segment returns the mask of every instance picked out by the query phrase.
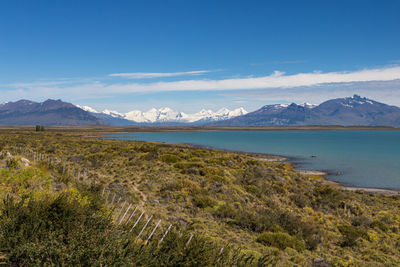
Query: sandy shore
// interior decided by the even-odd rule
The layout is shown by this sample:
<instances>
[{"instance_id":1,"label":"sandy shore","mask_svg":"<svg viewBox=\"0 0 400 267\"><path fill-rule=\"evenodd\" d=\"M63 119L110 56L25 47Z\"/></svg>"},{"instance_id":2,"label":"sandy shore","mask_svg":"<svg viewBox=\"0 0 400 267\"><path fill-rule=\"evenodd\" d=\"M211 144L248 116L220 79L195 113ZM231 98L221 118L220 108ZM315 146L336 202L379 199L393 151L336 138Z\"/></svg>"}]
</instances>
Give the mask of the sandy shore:
<instances>
[{"instance_id":1,"label":"sandy shore","mask_svg":"<svg viewBox=\"0 0 400 267\"><path fill-rule=\"evenodd\" d=\"M328 174L325 172L313 170L309 170L295 169L296 172L306 175L313 175L324 176Z\"/></svg>"},{"instance_id":2,"label":"sandy shore","mask_svg":"<svg viewBox=\"0 0 400 267\"><path fill-rule=\"evenodd\" d=\"M395 196L399 195L400 197L400 190L395 190L375 188L371 188L351 186L346 186L338 182L337 182L330 180L326 177L327 173L322 171L314 170L293 169L297 172L304 175L309 175L322 177L323 180L322 180L324 184L332 186L344 190L356 192L357 191L361 191L371 193L377 193L386 195L391 196ZM258 156L254 158L261 161L276 162L281 162L286 161L289 159L279 156L269 156L272 158L262 158Z\"/></svg>"},{"instance_id":3,"label":"sandy shore","mask_svg":"<svg viewBox=\"0 0 400 267\"><path fill-rule=\"evenodd\" d=\"M269 155L269 156L265 158L261 157L257 156L259 157L253 157L253 158L261 161L274 162L282 162L287 160L287 158L279 156Z\"/></svg>"},{"instance_id":4,"label":"sandy shore","mask_svg":"<svg viewBox=\"0 0 400 267\"><path fill-rule=\"evenodd\" d=\"M391 196L395 196L400 195L400 190L392 190L388 189L372 188L361 187L351 186L346 186L338 182L337 182L330 180L326 177L327 173L325 172L313 170L301 170L295 169L295 171L304 175L313 175L318 176L323 178L322 182L327 185L344 190L356 192L356 191L360 191L372 193L377 193L386 195Z\"/></svg>"}]
</instances>

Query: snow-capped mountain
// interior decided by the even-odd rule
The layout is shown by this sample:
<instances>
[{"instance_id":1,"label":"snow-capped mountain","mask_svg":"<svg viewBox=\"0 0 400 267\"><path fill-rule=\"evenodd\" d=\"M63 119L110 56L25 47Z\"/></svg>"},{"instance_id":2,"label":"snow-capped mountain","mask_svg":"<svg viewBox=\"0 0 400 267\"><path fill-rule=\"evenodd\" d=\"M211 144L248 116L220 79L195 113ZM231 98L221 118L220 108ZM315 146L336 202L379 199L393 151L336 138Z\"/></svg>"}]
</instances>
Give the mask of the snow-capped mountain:
<instances>
[{"instance_id":1,"label":"snow-capped mountain","mask_svg":"<svg viewBox=\"0 0 400 267\"><path fill-rule=\"evenodd\" d=\"M307 103L299 105L294 103L287 105L275 104L277 105L267 105L257 110L242 116L238 116L227 120L209 123L209 125L218 126L281 126L328 125L357 126L389 126L400 127L400 108L375 101L358 95L350 97L333 99L324 102L316 106Z\"/></svg>"},{"instance_id":2,"label":"snow-capped mountain","mask_svg":"<svg viewBox=\"0 0 400 267\"><path fill-rule=\"evenodd\" d=\"M101 113L111 116L115 118L124 118L124 114L120 113L116 111L106 109L102 112Z\"/></svg>"},{"instance_id":3,"label":"snow-capped mountain","mask_svg":"<svg viewBox=\"0 0 400 267\"><path fill-rule=\"evenodd\" d=\"M167 107L158 109L154 108L147 111L134 110L126 113L121 113L116 111L110 110L106 110L99 112L92 108L87 106L76 106L80 108L104 119L104 115L111 116L109 117L130 121L136 123L190 123L203 122L224 120L232 118L238 116L244 115L248 113L243 107L232 110L226 109L228 108L223 108L215 112L211 110L206 110L204 109L196 113L188 114L183 112L179 112Z\"/></svg>"}]
</instances>

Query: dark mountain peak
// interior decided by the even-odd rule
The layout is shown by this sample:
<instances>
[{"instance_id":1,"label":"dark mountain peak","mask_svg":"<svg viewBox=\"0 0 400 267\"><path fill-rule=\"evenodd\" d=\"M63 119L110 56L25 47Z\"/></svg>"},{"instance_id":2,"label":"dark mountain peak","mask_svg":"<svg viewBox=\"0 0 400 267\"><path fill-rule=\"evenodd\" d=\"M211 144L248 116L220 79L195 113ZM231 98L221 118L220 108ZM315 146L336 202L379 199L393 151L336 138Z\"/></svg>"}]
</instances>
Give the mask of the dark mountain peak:
<instances>
[{"instance_id":1,"label":"dark mountain peak","mask_svg":"<svg viewBox=\"0 0 400 267\"><path fill-rule=\"evenodd\" d=\"M20 100L13 102L8 102L1 105L0 104L0 109L3 110L17 110L24 109L29 111L30 110L33 108L35 108L38 104L39 103L28 100L22 99L24 100Z\"/></svg>"},{"instance_id":2,"label":"dark mountain peak","mask_svg":"<svg viewBox=\"0 0 400 267\"><path fill-rule=\"evenodd\" d=\"M58 99L58 100L49 99L41 103L42 108L47 109L51 109L68 108L75 109L76 107L76 106L70 103L62 101L63 100Z\"/></svg>"},{"instance_id":3,"label":"dark mountain peak","mask_svg":"<svg viewBox=\"0 0 400 267\"><path fill-rule=\"evenodd\" d=\"M296 110L301 109L299 110L303 110L305 107L301 105L299 105L295 103L291 103L291 104L287 106L287 109Z\"/></svg>"},{"instance_id":4,"label":"dark mountain peak","mask_svg":"<svg viewBox=\"0 0 400 267\"><path fill-rule=\"evenodd\" d=\"M353 99L356 100L362 100L367 98L363 97L359 96L361 95L354 94L352 97L348 97Z\"/></svg>"},{"instance_id":5,"label":"dark mountain peak","mask_svg":"<svg viewBox=\"0 0 400 267\"><path fill-rule=\"evenodd\" d=\"M368 104L372 104L374 102L378 103L377 102L371 99L366 98L368 97L363 97L359 95L355 94L354 93L353 97L343 98L344 101L347 101L353 103L363 104L367 103Z\"/></svg>"},{"instance_id":6,"label":"dark mountain peak","mask_svg":"<svg viewBox=\"0 0 400 267\"><path fill-rule=\"evenodd\" d=\"M21 104L36 104L37 102L32 101L24 99L19 100L14 102L10 102L8 103Z\"/></svg>"},{"instance_id":7,"label":"dark mountain peak","mask_svg":"<svg viewBox=\"0 0 400 267\"><path fill-rule=\"evenodd\" d=\"M67 103L65 102L64 102L60 99L55 100L53 99L48 99L43 102L42 103L42 104L57 103Z\"/></svg>"},{"instance_id":8,"label":"dark mountain peak","mask_svg":"<svg viewBox=\"0 0 400 267\"><path fill-rule=\"evenodd\" d=\"M0 125L33 125L37 124L44 125L97 125L106 124L103 120L95 117L89 113L77 107L70 103L64 102L59 99L57 100L49 99L41 103L25 100L21 100L14 102L9 102L0 106Z\"/></svg>"}]
</instances>

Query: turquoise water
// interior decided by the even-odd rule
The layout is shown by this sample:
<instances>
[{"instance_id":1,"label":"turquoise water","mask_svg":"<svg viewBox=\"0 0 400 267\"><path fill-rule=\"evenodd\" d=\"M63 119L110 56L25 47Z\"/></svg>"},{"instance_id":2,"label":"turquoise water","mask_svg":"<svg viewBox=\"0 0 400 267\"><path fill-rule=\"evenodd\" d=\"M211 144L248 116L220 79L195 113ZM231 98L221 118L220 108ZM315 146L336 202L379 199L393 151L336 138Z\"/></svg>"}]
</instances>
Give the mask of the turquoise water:
<instances>
[{"instance_id":1,"label":"turquoise water","mask_svg":"<svg viewBox=\"0 0 400 267\"><path fill-rule=\"evenodd\" d=\"M172 143L185 143L216 148L239 151L281 155L285 156L300 169L309 169L327 171L329 179L353 186L393 189L400 189L400 131L202 131L200 132L164 132L142 133L107 133L106 136L113 139L128 140L156 141ZM336 175L338 171L341 175Z\"/></svg>"}]
</instances>

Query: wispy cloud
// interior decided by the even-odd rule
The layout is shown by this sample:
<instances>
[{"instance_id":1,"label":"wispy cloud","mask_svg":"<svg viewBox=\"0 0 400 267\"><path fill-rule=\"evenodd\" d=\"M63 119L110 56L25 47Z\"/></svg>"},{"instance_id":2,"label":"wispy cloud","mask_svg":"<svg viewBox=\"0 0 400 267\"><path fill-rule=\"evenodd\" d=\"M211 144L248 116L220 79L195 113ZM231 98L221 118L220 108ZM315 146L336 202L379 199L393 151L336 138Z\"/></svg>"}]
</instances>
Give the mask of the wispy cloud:
<instances>
[{"instance_id":1,"label":"wispy cloud","mask_svg":"<svg viewBox=\"0 0 400 267\"><path fill-rule=\"evenodd\" d=\"M147 73L143 72L129 73L117 73L109 74L110 77L118 77L130 79L146 79L157 78L172 77L181 76L196 75L200 75L208 73L213 71L207 70L200 70L196 71L179 72L161 73Z\"/></svg>"},{"instance_id":2,"label":"wispy cloud","mask_svg":"<svg viewBox=\"0 0 400 267\"><path fill-rule=\"evenodd\" d=\"M248 64L251 66L256 66L270 64L278 65L295 64L305 63L308 61L306 60L289 60L285 61L279 61L263 62L256 62Z\"/></svg>"},{"instance_id":3,"label":"wispy cloud","mask_svg":"<svg viewBox=\"0 0 400 267\"><path fill-rule=\"evenodd\" d=\"M400 79L395 80L383 81L346 82L342 83L328 83L310 86L306 86L285 88L275 88L259 89L240 91L225 91L219 94L221 95L230 98L244 99L253 105L254 108L267 104L288 103L300 103L309 102L314 104L318 104L329 99L336 98L347 97L356 94L370 98L385 103L400 106ZM250 111L253 108L247 107Z\"/></svg>"},{"instance_id":4,"label":"wispy cloud","mask_svg":"<svg viewBox=\"0 0 400 267\"><path fill-rule=\"evenodd\" d=\"M254 89L277 88L284 88L304 86L310 86L329 83L357 82L372 81L384 81L400 79L400 66L375 69L366 69L357 71L337 72L330 72L324 73L320 72L302 73L290 75L286 75L282 72L276 71L270 75L261 77L239 78L215 80L185 80L169 82L139 83L115 84L105 86L109 92L121 93L138 92L184 91L197 90L199 91L208 90L241 90Z\"/></svg>"},{"instance_id":5,"label":"wispy cloud","mask_svg":"<svg viewBox=\"0 0 400 267\"><path fill-rule=\"evenodd\" d=\"M242 96L249 95L261 95L265 98L271 97L283 99L283 96L290 101L290 94L294 102L296 96L304 92L318 95L318 88L329 88L333 84L354 83L360 82L371 83L378 81L400 81L400 66L391 66L386 68L365 69L357 71L329 72L318 72L302 73L287 75L282 72L276 71L270 75L259 77L232 78L226 79L195 79L175 81L145 82L138 83L129 81L119 82L112 80L84 81L71 84L67 82L65 84L39 83L26 83L14 84L8 87L0 86L1 95L0 98L6 101L23 98L36 99L40 96L45 96L46 98L79 99L83 99L106 98L121 95L144 94L162 92L202 91L241 92ZM331 89L331 93L327 90L321 91L321 98L338 90L340 89ZM306 89L310 87L315 87L312 92Z\"/></svg>"}]
</instances>

